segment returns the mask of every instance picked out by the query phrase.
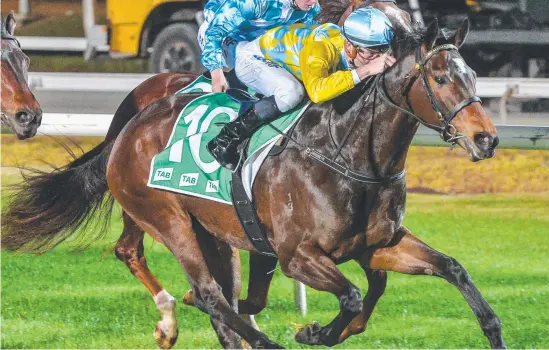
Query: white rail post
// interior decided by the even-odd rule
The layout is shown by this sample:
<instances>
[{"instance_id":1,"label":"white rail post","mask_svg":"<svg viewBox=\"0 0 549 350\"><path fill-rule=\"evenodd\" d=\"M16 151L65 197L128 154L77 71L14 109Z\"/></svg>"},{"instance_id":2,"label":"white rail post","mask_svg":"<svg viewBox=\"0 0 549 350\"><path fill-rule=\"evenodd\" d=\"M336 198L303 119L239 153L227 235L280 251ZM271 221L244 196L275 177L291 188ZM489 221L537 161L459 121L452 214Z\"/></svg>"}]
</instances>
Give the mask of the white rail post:
<instances>
[{"instance_id":1,"label":"white rail post","mask_svg":"<svg viewBox=\"0 0 549 350\"><path fill-rule=\"evenodd\" d=\"M304 284L300 282L296 281L294 281L294 295L296 307L300 312L302 316L306 316L307 312L307 306L306 289Z\"/></svg>"},{"instance_id":2,"label":"white rail post","mask_svg":"<svg viewBox=\"0 0 549 350\"><path fill-rule=\"evenodd\" d=\"M503 95L500 99L499 103L499 107L500 117L502 125L507 125L507 103L508 99L512 97L513 93L518 89L518 85L512 85L507 87L507 89Z\"/></svg>"},{"instance_id":3,"label":"white rail post","mask_svg":"<svg viewBox=\"0 0 549 350\"><path fill-rule=\"evenodd\" d=\"M94 0L83 0L82 4L83 18L83 23L86 36L87 37L88 36L91 29L95 24L95 15L94 11L96 3L96 1Z\"/></svg>"},{"instance_id":4,"label":"white rail post","mask_svg":"<svg viewBox=\"0 0 549 350\"><path fill-rule=\"evenodd\" d=\"M28 17L30 14L30 0L19 0L18 10L19 14L22 18L28 18Z\"/></svg>"}]
</instances>

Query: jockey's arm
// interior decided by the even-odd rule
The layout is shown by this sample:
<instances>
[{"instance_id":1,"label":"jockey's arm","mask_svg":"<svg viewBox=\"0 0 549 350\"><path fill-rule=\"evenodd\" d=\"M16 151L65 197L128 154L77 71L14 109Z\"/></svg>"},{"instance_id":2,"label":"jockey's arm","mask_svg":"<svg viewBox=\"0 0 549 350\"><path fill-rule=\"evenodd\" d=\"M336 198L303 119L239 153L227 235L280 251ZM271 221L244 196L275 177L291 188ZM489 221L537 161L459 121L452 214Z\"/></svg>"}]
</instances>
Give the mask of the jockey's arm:
<instances>
[{"instance_id":1,"label":"jockey's arm","mask_svg":"<svg viewBox=\"0 0 549 350\"><path fill-rule=\"evenodd\" d=\"M331 67L336 66L336 60L338 63L340 53L336 50L334 46L323 41L310 41L304 47L300 55L300 65L304 86L312 102L318 103L330 100L352 89L360 80L355 72L348 70L343 70L330 73Z\"/></svg>"},{"instance_id":2,"label":"jockey's arm","mask_svg":"<svg viewBox=\"0 0 549 350\"><path fill-rule=\"evenodd\" d=\"M237 30L240 25L245 21L250 19L255 18L254 10L254 6L249 4L249 1L239 0L227 0L217 10L205 33L205 45L201 57L201 61L203 65L208 71L212 71L223 68L225 64L223 56L222 44L229 34Z\"/></svg>"},{"instance_id":3,"label":"jockey's arm","mask_svg":"<svg viewBox=\"0 0 549 350\"><path fill-rule=\"evenodd\" d=\"M306 16L301 22L308 25L317 25L318 23L315 19L317 15L321 12L321 8L318 2L316 3L315 3L314 7L307 12Z\"/></svg>"}]
</instances>

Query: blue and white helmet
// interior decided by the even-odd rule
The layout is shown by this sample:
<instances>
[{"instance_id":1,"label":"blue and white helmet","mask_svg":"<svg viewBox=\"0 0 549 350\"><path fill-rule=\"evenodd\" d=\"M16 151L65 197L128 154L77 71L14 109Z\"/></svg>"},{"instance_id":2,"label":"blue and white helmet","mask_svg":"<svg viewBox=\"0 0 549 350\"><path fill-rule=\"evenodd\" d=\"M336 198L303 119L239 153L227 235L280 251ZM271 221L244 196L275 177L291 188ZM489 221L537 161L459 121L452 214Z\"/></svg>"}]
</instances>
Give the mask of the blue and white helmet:
<instances>
[{"instance_id":1,"label":"blue and white helmet","mask_svg":"<svg viewBox=\"0 0 549 350\"><path fill-rule=\"evenodd\" d=\"M343 24L342 31L346 39L354 45L360 47L372 47L389 45L394 35L392 25L388 17L378 9L369 7L357 9L350 14Z\"/></svg>"}]
</instances>

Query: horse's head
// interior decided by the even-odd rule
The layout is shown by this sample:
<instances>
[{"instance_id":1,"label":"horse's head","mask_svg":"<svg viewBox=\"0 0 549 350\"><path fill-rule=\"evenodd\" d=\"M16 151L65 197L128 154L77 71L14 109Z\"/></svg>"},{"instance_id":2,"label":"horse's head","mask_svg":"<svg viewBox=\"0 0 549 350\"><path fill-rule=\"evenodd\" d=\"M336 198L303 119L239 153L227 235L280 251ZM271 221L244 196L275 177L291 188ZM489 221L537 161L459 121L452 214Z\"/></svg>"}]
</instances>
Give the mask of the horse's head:
<instances>
[{"instance_id":1,"label":"horse's head","mask_svg":"<svg viewBox=\"0 0 549 350\"><path fill-rule=\"evenodd\" d=\"M1 82L2 86L1 103L1 120L10 127L19 139L24 139L29 138L35 135L41 123L42 115L42 111L39 104L30 90L27 83L29 59L22 51L18 41L14 36L16 22L12 11L1 25Z\"/></svg>"},{"instance_id":2,"label":"horse's head","mask_svg":"<svg viewBox=\"0 0 549 350\"><path fill-rule=\"evenodd\" d=\"M469 20L464 20L460 28L454 33L442 35L437 20L433 22L422 35L422 41L415 50L415 67L406 80L407 87L405 91L409 106L415 115L419 117L423 123L440 132L445 141L458 144L467 151L471 160L476 161L493 157L495 149L499 142L495 127L482 107L480 99L475 95L476 74L465 62L457 50L463 43L469 31Z\"/></svg>"}]
</instances>

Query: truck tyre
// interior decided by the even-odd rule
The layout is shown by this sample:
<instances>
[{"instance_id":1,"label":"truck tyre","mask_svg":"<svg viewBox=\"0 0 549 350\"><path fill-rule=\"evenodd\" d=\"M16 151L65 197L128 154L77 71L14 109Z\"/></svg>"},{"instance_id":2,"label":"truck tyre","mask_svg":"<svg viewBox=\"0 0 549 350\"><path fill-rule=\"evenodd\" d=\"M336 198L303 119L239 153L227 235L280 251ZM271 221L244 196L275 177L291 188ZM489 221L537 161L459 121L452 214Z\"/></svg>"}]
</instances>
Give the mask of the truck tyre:
<instances>
[{"instance_id":1,"label":"truck tyre","mask_svg":"<svg viewBox=\"0 0 549 350\"><path fill-rule=\"evenodd\" d=\"M203 70L200 60L201 51L197 43L198 28L196 25L188 23L176 23L168 26L161 31L156 38L153 44L153 50L150 57L150 71L153 73L178 72L202 72Z\"/></svg>"}]
</instances>

